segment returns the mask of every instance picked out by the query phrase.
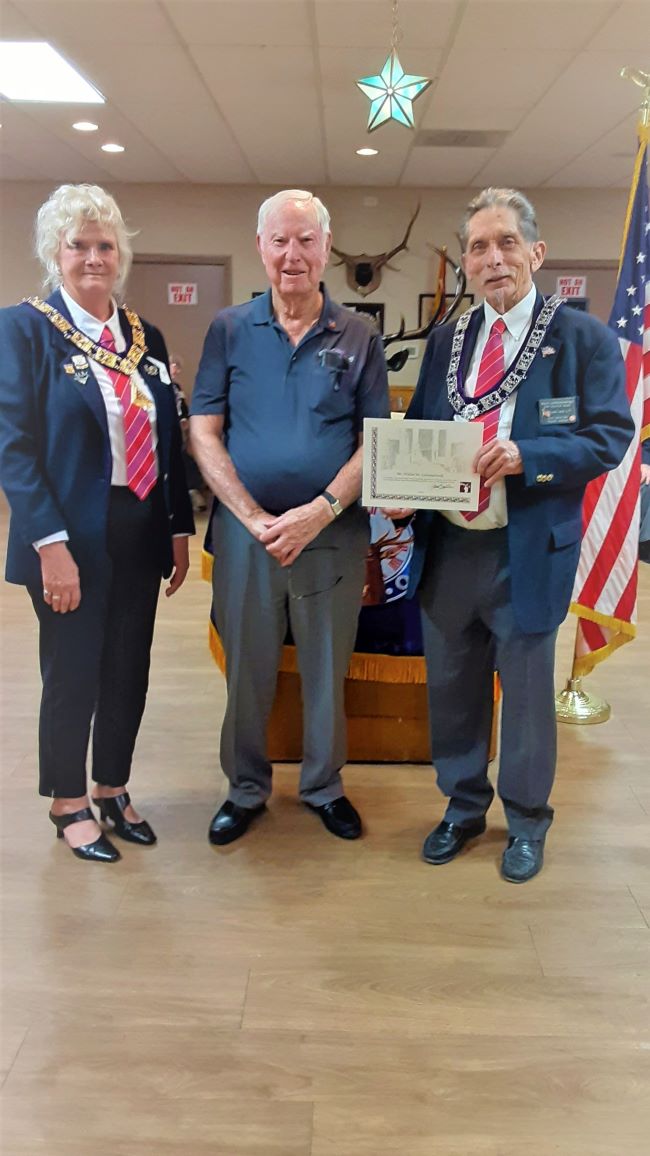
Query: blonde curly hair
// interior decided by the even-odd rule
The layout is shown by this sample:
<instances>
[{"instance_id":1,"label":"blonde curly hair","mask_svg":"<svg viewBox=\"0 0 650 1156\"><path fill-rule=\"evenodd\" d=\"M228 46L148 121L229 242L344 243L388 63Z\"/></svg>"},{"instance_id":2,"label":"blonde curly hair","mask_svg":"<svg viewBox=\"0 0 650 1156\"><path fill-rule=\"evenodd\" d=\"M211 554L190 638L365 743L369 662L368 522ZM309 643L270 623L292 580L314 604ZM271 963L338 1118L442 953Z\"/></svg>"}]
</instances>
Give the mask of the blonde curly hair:
<instances>
[{"instance_id":1,"label":"blonde curly hair","mask_svg":"<svg viewBox=\"0 0 650 1156\"><path fill-rule=\"evenodd\" d=\"M133 257L130 239L136 233L128 232L118 206L114 198L99 186L84 184L75 185L65 184L56 189L38 211L35 228L35 252L45 272L44 285L56 288L62 283L61 271L58 265L58 255L62 239L68 239L87 221L96 222L114 234L117 244L119 259L119 273L114 292L119 295L123 289L128 276Z\"/></svg>"}]
</instances>

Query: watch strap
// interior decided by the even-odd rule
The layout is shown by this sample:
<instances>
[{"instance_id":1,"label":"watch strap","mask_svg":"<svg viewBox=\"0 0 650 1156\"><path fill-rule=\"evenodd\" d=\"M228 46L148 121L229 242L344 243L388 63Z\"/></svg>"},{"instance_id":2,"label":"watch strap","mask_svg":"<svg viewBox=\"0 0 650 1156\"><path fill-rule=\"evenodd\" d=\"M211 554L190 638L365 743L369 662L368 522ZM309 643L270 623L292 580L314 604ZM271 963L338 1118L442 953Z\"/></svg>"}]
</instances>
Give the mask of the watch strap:
<instances>
[{"instance_id":1,"label":"watch strap","mask_svg":"<svg viewBox=\"0 0 650 1156\"><path fill-rule=\"evenodd\" d=\"M334 513L335 517L339 517L343 512L343 508L338 498L337 498L328 491L326 490L322 492L322 496L328 501Z\"/></svg>"}]
</instances>

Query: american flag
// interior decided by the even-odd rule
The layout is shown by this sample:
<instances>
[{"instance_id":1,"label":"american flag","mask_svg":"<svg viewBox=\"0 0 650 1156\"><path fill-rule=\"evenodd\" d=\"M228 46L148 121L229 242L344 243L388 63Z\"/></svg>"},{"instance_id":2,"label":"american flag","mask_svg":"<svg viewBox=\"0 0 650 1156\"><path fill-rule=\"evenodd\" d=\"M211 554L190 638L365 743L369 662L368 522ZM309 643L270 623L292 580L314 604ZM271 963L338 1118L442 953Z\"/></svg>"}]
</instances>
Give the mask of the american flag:
<instances>
[{"instance_id":1,"label":"american flag","mask_svg":"<svg viewBox=\"0 0 650 1156\"><path fill-rule=\"evenodd\" d=\"M591 482L587 488L583 509L583 541L571 609L579 617L573 673L574 679L587 673L616 649L635 637L638 555L640 471L640 439L650 436L650 220L647 169L648 132L644 132L637 154L624 231L615 297L609 324L618 336L626 368L627 393L635 423L636 435L619 467Z\"/></svg>"}]
</instances>

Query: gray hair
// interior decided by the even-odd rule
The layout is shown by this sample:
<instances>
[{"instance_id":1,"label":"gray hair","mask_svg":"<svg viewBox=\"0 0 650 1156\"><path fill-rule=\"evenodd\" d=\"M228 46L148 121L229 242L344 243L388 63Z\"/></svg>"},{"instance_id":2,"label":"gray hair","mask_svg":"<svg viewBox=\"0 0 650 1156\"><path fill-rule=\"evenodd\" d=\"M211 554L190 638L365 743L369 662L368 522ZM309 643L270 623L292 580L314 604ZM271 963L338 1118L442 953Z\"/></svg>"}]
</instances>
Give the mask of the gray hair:
<instances>
[{"instance_id":1,"label":"gray hair","mask_svg":"<svg viewBox=\"0 0 650 1156\"><path fill-rule=\"evenodd\" d=\"M483 190L468 203L459 234L463 253L465 252L468 238L469 222L475 214L485 209L495 207L504 207L512 210L516 215L520 232L527 243L532 244L540 239L535 210L532 204L524 194L517 190L510 188L500 188L490 187Z\"/></svg>"},{"instance_id":2,"label":"gray hair","mask_svg":"<svg viewBox=\"0 0 650 1156\"><path fill-rule=\"evenodd\" d=\"M128 276L133 257L130 238L136 234L128 232L120 211L113 197L98 186L86 184L73 185L65 184L56 189L38 211L35 229L35 252L45 271L45 286L58 287L62 281L58 258L61 241L70 238L87 221L93 221L114 233L117 245L119 260L119 273L115 288L117 295L122 290Z\"/></svg>"},{"instance_id":3,"label":"gray hair","mask_svg":"<svg viewBox=\"0 0 650 1156\"><path fill-rule=\"evenodd\" d=\"M281 191L266 199L261 205L258 212L257 235L262 236L269 217L278 209L289 202L311 203L315 211L319 227L323 235L331 233L329 212L321 200L308 191L297 189L290 189Z\"/></svg>"}]
</instances>

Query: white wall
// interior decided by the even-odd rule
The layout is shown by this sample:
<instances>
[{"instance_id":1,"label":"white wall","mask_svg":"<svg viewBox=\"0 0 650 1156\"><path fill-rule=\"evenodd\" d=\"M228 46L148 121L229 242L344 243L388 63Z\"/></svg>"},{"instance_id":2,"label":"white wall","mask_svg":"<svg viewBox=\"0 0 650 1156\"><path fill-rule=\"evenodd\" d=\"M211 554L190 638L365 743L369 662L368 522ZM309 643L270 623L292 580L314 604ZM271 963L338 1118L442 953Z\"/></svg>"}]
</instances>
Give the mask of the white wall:
<instances>
[{"instance_id":1,"label":"white wall","mask_svg":"<svg viewBox=\"0 0 650 1156\"><path fill-rule=\"evenodd\" d=\"M408 328L416 327L418 294L434 289L437 260L426 244L447 245L452 256L457 256L456 228L472 190L373 189L329 188L316 190L331 210L335 245L349 252L380 253L400 242L412 211L419 200L423 205L412 232L408 251L393 259L398 271L384 270L381 287L367 299L386 304L386 330L396 330L403 312ZM252 291L267 286L255 247L256 213L261 200L276 189L245 186L128 184L111 186L129 226L139 230L133 246L138 253L232 257L232 294L234 303L248 299ZM531 192L551 258L566 260L617 260L626 204L625 190L542 189ZM52 184L37 182L6 182L0 186L0 305L10 304L41 287L39 269L31 253L33 222L36 211L52 189ZM346 284L343 269L330 266L326 277L329 289L337 300L357 300ZM413 385L418 364L410 361L394 382ZM377 199L376 206L363 204L369 198Z\"/></svg>"}]
</instances>

